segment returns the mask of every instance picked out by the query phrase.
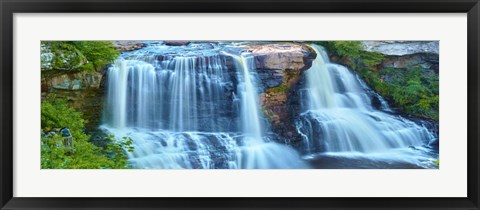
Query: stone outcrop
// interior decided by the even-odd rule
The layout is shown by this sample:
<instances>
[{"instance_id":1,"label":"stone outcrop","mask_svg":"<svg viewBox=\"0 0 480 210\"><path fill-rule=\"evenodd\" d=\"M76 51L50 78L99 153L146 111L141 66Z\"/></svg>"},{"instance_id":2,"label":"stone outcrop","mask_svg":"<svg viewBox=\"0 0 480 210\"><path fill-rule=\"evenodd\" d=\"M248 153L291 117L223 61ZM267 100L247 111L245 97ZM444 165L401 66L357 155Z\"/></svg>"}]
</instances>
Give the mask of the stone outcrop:
<instances>
[{"instance_id":1,"label":"stone outcrop","mask_svg":"<svg viewBox=\"0 0 480 210\"><path fill-rule=\"evenodd\" d=\"M285 82L286 72L297 72L308 69L311 66L312 62L316 56L315 52L309 47L307 45L294 43L273 43L271 44L245 45L243 48L252 53L255 58L255 65L260 78L266 88L274 88Z\"/></svg>"},{"instance_id":2,"label":"stone outcrop","mask_svg":"<svg viewBox=\"0 0 480 210\"><path fill-rule=\"evenodd\" d=\"M287 43L283 44L275 44L253 45L249 45L245 48L254 55L256 60L256 69L265 69L272 70L281 69L300 70L309 65L311 65L311 61L315 58L315 52L304 44ZM304 61L310 60L310 64Z\"/></svg>"}]
</instances>

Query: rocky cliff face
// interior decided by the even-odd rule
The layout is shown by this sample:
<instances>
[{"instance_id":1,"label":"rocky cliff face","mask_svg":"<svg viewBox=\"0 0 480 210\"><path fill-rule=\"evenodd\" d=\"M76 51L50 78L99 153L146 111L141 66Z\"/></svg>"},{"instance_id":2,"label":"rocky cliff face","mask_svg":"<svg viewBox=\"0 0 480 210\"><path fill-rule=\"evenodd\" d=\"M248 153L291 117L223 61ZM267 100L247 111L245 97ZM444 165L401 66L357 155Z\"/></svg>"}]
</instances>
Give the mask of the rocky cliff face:
<instances>
[{"instance_id":1,"label":"rocky cliff face","mask_svg":"<svg viewBox=\"0 0 480 210\"><path fill-rule=\"evenodd\" d=\"M299 81L303 71L309 69L317 55L309 46L299 43L277 43L271 44L248 45L244 47L247 51L252 53L255 58L255 62L256 68L265 90L260 96L260 101L263 113L268 118L271 123L273 131L281 135L289 143L298 141L302 138L295 132L291 132L295 130L293 119L295 110L299 108L298 104L293 104L289 103L296 86Z\"/></svg>"},{"instance_id":2,"label":"rocky cliff face","mask_svg":"<svg viewBox=\"0 0 480 210\"><path fill-rule=\"evenodd\" d=\"M58 74L56 75L54 74L50 76L44 76L42 79L42 92L47 92L52 90L50 89L63 90L70 90L72 91L89 89L96 89L100 88L103 76L102 73L96 72L76 72L72 73Z\"/></svg>"},{"instance_id":3,"label":"rocky cliff face","mask_svg":"<svg viewBox=\"0 0 480 210\"><path fill-rule=\"evenodd\" d=\"M415 54L420 53L435 54L439 54L439 45L438 41L424 42L426 41L367 41L361 41L365 51L373 52L377 52L382 54L394 56L401 56Z\"/></svg>"},{"instance_id":4,"label":"rocky cliff face","mask_svg":"<svg viewBox=\"0 0 480 210\"><path fill-rule=\"evenodd\" d=\"M362 44L365 51L371 52L375 52L380 53L386 56L386 58L382 63L382 67L390 67L402 69L411 67L419 65L424 68L438 73L439 69L439 42L437 41L426 42L410 41L363 41Z\"/></svg>"}]
</instances>

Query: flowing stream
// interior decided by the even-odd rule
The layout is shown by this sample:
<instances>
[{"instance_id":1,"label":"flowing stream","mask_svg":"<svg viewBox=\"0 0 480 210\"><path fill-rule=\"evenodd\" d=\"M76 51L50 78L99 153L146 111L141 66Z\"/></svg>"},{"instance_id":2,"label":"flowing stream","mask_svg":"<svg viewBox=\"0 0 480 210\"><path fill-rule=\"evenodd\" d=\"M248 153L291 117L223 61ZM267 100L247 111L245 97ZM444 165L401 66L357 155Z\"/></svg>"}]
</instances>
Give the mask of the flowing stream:
<instances>
[{"instance_id":1,"label":"flowing stream","mask_svg":"<svg viewBox=\"0 0 480 210\"><path fill-rule=\"evenodd\" d=\"M303 149L278 143L259 107L259 84L253 56L246 52L234 54L223 51L224 43L192 43L187 46L167 46L161 43L152 42L142 49L123 53L107 71L107 102L104 111L104 122L103 129L119 138L127 136L133 139L135 151L128 154L133 168L149 169L297 169L314 167L325 168L352 168L347 163L352 160L365 160L362 167L387 168L393 161L428 169L435 157L426 145L433 137L427 129L411 121L392 114L388 104L376 94L381 101L381 111L372 107L368 92L373 92L353 73L343 66L331 63L321 47L312 45L318 55L311 68L305 72L306 84L302 91L302 112L296 121L297 132L303 137Z\"/></svg>"}]
</instances>

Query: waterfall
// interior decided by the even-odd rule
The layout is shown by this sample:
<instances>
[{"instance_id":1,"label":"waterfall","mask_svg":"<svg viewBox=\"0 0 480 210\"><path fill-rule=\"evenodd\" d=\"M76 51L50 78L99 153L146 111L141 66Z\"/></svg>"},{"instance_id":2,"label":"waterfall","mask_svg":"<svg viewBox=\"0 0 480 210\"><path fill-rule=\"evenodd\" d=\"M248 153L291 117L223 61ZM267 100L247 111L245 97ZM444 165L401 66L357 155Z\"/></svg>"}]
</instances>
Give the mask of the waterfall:
<instances>
[{"instance_id":1,"label":"waterfall","mask_svg":"<svg viewBox=\"0 0 480 210\"><path fill-rule=\"evenodd\" d=\"M250 72L254 65L253 61L253 57L250 55L244 55L240 56L234 56L236 62L236 66L238 70L238 74L241 82L239 82L237 90L240 94L241 103L240 108L241 106L241 129L249 140L250 143L257 143L262 142L262 127L260 120L259 109L258 105L259 103L257 98L258 94L256 89L252 81L253 80L252 76Z\"/></svg>"},{"instance_id":2,"label":"waterfall","mask_svg":"<svg viewBox=\"0 0 480 210\"><path fill-rule=\"evenodd\" d=\"M220 47L208 44L191 44L187 46L166 46L162 44L152 44L140 50L124 53L118 59L108 70L108 89L103 128L117 138L128 136L133 140L135 151L127 153L134 168L158 169L175 169L186 168L190 169L247 168L304 168L308 167L293 148L273 142L268 136L261 119L258 99L256 75L252 56L246 54L241 56L220 54ZM235 63L233 71L227 64L230 58Z\"/></svg>"},{"instance_id":3,"label":"waterfall","mask_svg":"<svg viewBox=\"0 0 480 210\"><path fill-rule=\"evenodd\" d=\"M427 144L432 136L426 128L406 119L373 108L370 97L367 92L368 88L354 73L345 67L330 62L324 49L316 45L312 45L317 54L317 58L313 62L312 67L305 72L306 84L303 94L303 112L297 121L297 130L303 136L306 153L311 154L319 153L328 154L357 155L371 155L391 152L396 149L415 148ZM383 110L391 111L386 103L382 103Z\"/></svg>"},{"instance_id":4,"label":"waterfall","mask_svg":"<svg viewBox=\"0 0 480 210\"><path fill-rule=\"evenodd\" d=\"M343 66L330 62L324 49L312 44L317 56L310 68L303 73L303 78L291 92L298 95L298 102L294 105L300 112L294 117L296 129L288 132L298 132L300 141L297 145L286 145L279 133L275 133L261 110L259 94L265 89L256 68L258 60L251 52L237 51L233 43L204 43L194 42L185 46L168 46L160 42L148 42L144 48L124 53L108 68L106 84L107 90L102 129L119 139L127 135L133 140L134 152L128 152L129 160L133 168L153 169L297 169L314 167L323 168L349 168L353 163L355 167L376 168L372 164L382 162L380 167L389 168L393 162L403 164L398 168L427 167L438 157L438 152L434 154L425 146L435 137L425 127L394 113L384 99L365 84L354 72Z\"/></svg>"}]
</instances>

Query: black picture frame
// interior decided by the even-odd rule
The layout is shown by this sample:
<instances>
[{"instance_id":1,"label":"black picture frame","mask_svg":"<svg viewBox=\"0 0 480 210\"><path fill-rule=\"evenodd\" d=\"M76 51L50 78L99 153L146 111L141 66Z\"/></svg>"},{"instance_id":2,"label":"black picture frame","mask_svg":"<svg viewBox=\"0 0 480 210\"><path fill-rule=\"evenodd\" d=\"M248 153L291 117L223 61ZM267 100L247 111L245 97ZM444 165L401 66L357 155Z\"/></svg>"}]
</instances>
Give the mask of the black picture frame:
<instances>
[{"instance_id":1,"label":"black picture frame","mask_svg":"<svg viewBox=\"0 0 480 210\"><path fill-rule=\"evenodd\" d=\"M1 121L0 136L0 153L1 157L0 172L0 209L162 209L299 209L461 209L479 209L479 146L478 142L479 132L479 74L479 20L480 6L477 0L380 0L266 0L246 1L234 0L230 1L212 0L101 0L94 1L90 0L0 0L1 14L1 50L2 54L0 58L1 69L0 74L0 117ZM13 78L13 14L18 13L88 13L123 13L127 12L144 13L199 13L203 12L228 13L264 12L269 13L287 12L302 13L345 13L468 13L468 18L468 164L468 196L464 198L313 198L156 198L38 198L13 197L13 124L14 98Z\"/></svg>"}]
</instances>

